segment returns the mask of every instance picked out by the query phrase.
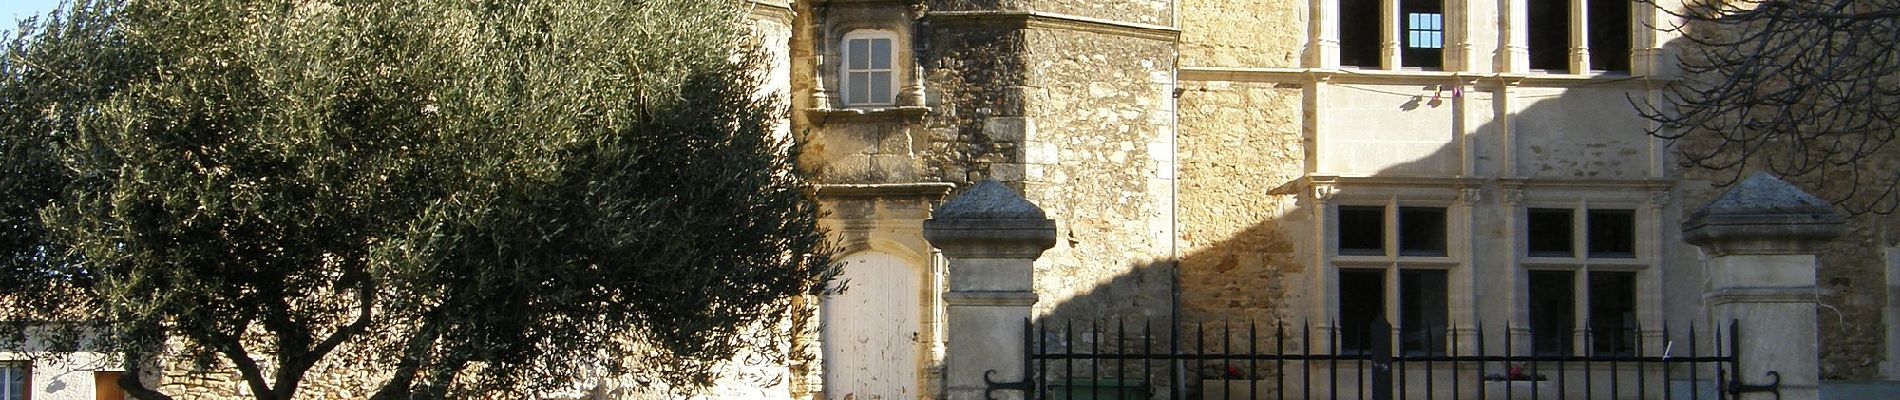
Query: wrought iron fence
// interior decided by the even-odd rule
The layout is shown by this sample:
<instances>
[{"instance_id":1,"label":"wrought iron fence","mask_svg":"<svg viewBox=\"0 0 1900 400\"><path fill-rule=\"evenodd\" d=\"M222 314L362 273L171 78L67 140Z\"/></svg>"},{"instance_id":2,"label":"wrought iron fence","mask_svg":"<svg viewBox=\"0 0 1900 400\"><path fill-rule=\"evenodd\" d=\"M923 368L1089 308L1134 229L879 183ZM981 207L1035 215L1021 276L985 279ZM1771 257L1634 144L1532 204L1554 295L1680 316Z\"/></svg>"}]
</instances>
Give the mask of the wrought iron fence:
<instances>
[{"instance_id":1,"label":"wrought iron fence","mask_svg":"<svg viewBox=\"0 0 1900 400\"><path fill-rule=\"evenodd\" d=\"M1154 323L1145 320L1133 328L1121 320L1036 325L1025 321L1025 381L1008 383L991 381L991 391L1024 390L1028 399L1051 400L1179 398L1213 400L1312 399L1381 400L1497 399L1508 400L1619 399L1725 399L1742 392L1776 390L1731 381L1738 357L1734 354L1741 323L1732 320L1726 330L1710 329L1701 333L1692 325L1684 336L1662 328L1658 354L1646 354L1640 328L1604 337L1639 340L1634 346L1615 342L1598 349L1593 332L1583 331L1581 345L1556 353L1520 354L1516 336L1503 331L1502 346L1487 347L1487 328L1442 329L1444 342L1434 342L1437 335L1423 335L1424 344L1393 351L1392 328L1378 320L1359 338L1345 338L1338 329L1316 329L1309 324L1256 324L1183 327L1179 352ZM1713 335L1716 354L1705 354L1698 335ZM1343 339L1357 340L1360 346L1341 346Z\"/></svg>"}]
</instances>

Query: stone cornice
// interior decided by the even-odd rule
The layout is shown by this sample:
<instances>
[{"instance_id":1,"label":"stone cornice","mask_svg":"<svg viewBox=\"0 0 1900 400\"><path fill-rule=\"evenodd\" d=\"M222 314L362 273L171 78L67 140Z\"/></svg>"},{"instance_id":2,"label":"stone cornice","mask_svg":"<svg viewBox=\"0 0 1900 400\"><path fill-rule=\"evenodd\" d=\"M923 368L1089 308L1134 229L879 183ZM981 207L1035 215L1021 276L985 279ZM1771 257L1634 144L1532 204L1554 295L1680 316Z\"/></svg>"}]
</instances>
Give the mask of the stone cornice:
<instances>
[{"instance_id":1,"label":"stone cornice","mask_svg":"<svg viewBox=\"0 0 1900 400\"><path fill-rule=\"evenodd\" d=\"M1452 80L1483 87L1513 86L1532 87L1605 87L1637 89L1663 85L1674 81L1666 78L1621 75L1521 74L1454 72L1406 70L1401 71L1309 68L1231 67L1214 67L1184 66L1179 69L1181 79L1185 81L1217 81L1283 83L1299 83L1311 81L1324 81L1336 83L1388 83L1392 84L1439 83Z\"/></svg>"},{"instance_id":2,"label":"stone cornice","mask_svg":"<svg viewBox=\"0 0 1900 400\"><path fill-rule=\"evenodd\" d=\"M755 20L766 20L789 23L794 19L794 12L789 1L783 0L750 0L747 9L747 18Z\"/></svg>"},{"instance_id":3,"label":"stone cornice","mask_svg":"<svg viewBox=\"0 0 1900 400\"><path fill-rule=\"evenodd\" d=\"M1499 186L1507 190L1512 189L1563 189L1586 190L1615 190L1642 189L1648 191L1668 190L1676 184L1676 179L1643 179L1621 180L1579 179L1519 178L1498 179Z\"/></svg>"},{"instance_id":4,"label":"stone cornice","mask_svg":"<svg viewBox=\"0 0 1900 400\"><path fill-rule=\"evenodd\" d=\"M1004 10L1000 11L933 11L926 14L928 21L939 26L951 26L972 24L998 25L1012 28L1062 30L1093 33L1167 42L1179 42L1181 32L1178 28L1156 25L1118 21L1039 11Z\"/></svg>"}]
</instances>

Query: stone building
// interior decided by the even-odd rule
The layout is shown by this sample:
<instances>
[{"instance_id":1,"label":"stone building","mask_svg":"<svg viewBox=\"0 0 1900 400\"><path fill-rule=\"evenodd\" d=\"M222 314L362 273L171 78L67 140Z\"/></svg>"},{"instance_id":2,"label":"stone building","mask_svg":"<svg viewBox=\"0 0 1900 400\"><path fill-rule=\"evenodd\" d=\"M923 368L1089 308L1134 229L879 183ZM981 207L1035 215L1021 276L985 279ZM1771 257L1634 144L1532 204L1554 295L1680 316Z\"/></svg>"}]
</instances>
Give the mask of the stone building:
<instances>
[{"instance_id":1,"label":"stone building","mask_svg":"<svg viewBox=\"0 0 1900 400\"><path fill-rule=\"evenodd\" d=\"M1038 321L1134 321L1159 327L1228 322L1310 323L1323 332L1359 333L1370 318L1383 318L1397 327L1393 348L1433 352L1453 341L1471 349L1476 328L1508 326L1519 354L1661 353L1673 340L1662 329L1707 324L1700 250L1681 241L1683 217L1716 195L1729 172L1682 170L1629 102L1655 101L1678 73L1671 33L1649 28L1674 22L1647 4L1596 1L1342 0L796 0L784 5L790 18L791 132L808 146L801 159L820 186L829 228L843 241L852 291L821 301L818 366L799 376L795 398L931 398L941 386L943 264L922 239L919 228L936 202L981 180L997 180L1017 189L1057 221L1057 244L1035 263ZM1821 264L1823 376L1843 380L1895 379L1891 277L1898 275L1893 218L1858 217Z\"/></svg>"},{"instance_id":2,"label":"stone building","mask_svg":"<svg viewBox=\"0 0 1900 400\"><path fill-rule=\"evenodd\" d=\"M1310 323L1323 332L1359 333L1363 322L1382 317L1397 327L1393 347L1429 352L1452 341L1470 349L1476 327L1509 327L1517 353L1588 354L1643 349L1653 355L1670 345L1661 328L1706 324L1700 251L1680 238L1683 215L1714 196L1726 173L1680 169L1628 102L1653 101L1677 73L1671 36L1651 28L1671 21L1645 4L1579 0L752 0L751 15L773 59L770 87L791 105L784 132L804 144L800 160L818 186L826 226L839 241L849 290L817 301L819 324L792 346L811 347L813 359L798 365L737 367L786 380L732 380L713 397L856 400L938 398L942 389L945 264L922 237L922 223L943 199L983 180L1001 181L1041 207L1056 221L1058 241L1035 264L1039 322L1119 320L1153 326L1153 341L1177 338L1175 326L1229 322ZM1900 379L1900 305L1891 299L1900 283L1900 233L1893 218L1860 217L1820 263L1823 376L1847 380ZM351 386L313 382L312 397L352 398ZM175 378L179 391L201 386ZM349 377L347 368L318 373Z\"/></svg>"}]
</instances>

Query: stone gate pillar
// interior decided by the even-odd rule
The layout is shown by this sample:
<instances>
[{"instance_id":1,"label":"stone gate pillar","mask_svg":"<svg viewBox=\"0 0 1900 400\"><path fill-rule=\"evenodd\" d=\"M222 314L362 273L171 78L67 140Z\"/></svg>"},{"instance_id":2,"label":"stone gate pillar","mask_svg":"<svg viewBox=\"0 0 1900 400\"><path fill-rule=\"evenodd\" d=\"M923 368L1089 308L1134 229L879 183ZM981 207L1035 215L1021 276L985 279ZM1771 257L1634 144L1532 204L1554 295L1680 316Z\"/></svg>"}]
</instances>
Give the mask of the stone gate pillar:
<instances>
[{"instance_id":1,"label":"stone gate pillar","mask_svg":"<svg viewBox=\"0 0 1900 400\"><path fill-rule=\"evenodd\" d=\"M1042 210L1012 190L995 181L985 181L937 209L933 218L924 222L924 237L948 259L948 289L942 296L947 308L947 337L945 360L946 400L980 400L985 398L985 372L994 370L989 379L998 382L1017 382L1023 379L1025 323L1037 299L1033 284L1033 262L1055 242L1054 221L1047 218ZM1022 391L1009 390L995 392L998 399L1020 399Z\"/></svg>"},{"instance_id":2,"label":"stone gate pillar","mask_svg":"<svg viewBox=\"0 0 1900 400\"><path fill-rule=\"evenodd\" d=\"M1738 377L1745 386L1771 383L1770 371L1779 375L1780 400L1816 400L1819 380L1816 309L1816 254L1823 243L1843 233L1845 219L1827 203L1765 173L1757 173L1693 214L1684 224L1685 241L1698 246L1708 255L1705 300L1713 328L1724 333L1726 343L1730 321L1738 319L1741 333L1735 353L1739 358L1738 371L1729 372L1731 380ZM1770 393L1743 392L1740 399L1767 399L1776 397Z\"/></svg>"}]
</instances>

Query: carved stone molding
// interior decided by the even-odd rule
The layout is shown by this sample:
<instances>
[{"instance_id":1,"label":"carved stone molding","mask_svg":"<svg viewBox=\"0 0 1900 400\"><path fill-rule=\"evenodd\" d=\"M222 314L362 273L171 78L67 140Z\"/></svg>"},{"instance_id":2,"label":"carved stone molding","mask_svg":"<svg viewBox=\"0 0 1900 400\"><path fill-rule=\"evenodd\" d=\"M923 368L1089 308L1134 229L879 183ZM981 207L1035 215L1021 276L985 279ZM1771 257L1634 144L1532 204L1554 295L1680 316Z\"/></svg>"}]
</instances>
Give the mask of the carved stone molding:
<instances>
[{"instance_id":1,"label":"carved stone molding","mask_svg":"<svg viewBox=\"0 0 1900 400\"><path fill-rule=\"evenodd\" d=\"M1523 196L1523 190L1518 188L1503 189L1502 200L1507 204L1513 206L1518 206L1522 204Z\"/></svg>"},{"instance_id":2,"label":"carved stone molding","mask_svg":"<svg viewBox=\"0 0 1900 400\"><path fill-rule=\"evenodd\" d=\"M1650 191L1648 197L1646 204L1649 207L1653 209L1658 209L1665 208L1672 199L1669 191L1659 191Z\"/></svg>"},{"instance_id":3,"label":"carved stone molding","mask_svg":"<svg viewBox=\"0 0 1900 400\"><path fill-rule=\"evenodd\" d=\"M1323 183L1317 182L1313 184L1313 195L1315 199L1324 202L1332 200L1338 193L1340 189L1336 184L1330 183Z\"/></svg>"}]
</instances>

